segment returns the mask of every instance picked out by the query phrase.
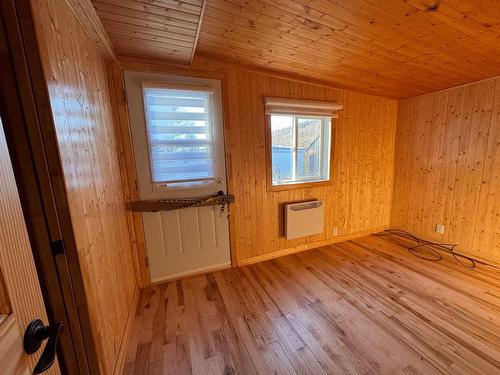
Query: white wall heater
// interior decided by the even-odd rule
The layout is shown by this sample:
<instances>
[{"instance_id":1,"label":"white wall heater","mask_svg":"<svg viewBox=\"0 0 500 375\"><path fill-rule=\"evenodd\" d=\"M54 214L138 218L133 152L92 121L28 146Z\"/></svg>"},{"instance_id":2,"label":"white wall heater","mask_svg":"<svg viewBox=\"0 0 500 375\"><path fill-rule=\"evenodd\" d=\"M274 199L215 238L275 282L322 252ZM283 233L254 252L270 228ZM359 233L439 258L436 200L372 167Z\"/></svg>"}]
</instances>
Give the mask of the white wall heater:
<instances>
[{"instance_id":1,"label":"white wall heater","mask_svg":"<svg viewBox=\"0 0 500 375\"><path fill-rule=\"evenodd\" d=\"M324 232L324 206L322 201L310 201L308 202L298 203L285 205L285 237L288 239L294 239Z\"/></svg>"}]
</instances>

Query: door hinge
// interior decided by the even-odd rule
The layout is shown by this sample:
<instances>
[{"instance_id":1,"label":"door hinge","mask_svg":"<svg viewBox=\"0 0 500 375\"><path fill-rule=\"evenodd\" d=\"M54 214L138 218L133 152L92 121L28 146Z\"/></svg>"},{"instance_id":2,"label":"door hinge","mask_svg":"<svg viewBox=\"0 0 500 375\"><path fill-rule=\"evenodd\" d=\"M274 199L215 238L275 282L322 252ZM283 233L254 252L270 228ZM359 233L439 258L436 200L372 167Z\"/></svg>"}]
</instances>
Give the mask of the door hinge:
<instances>
[{"instance_id":1,"label":"door hinge","mask_svg":"<svg viewBox=\"0 0 500 375\"><path fill-rule=\"evenodd\" d=\"M65 252L64 243L62 239L60 240L52 241L51 245L52 253L53 255L57 255L64 254Z\"/></svg>"},{"instance_id":2,"label":"door hinge","mask_svg":"<svg viewBox=\"0 0 500 375\"><path fill-rule=\"evenodd\" d=\"M146 267L149 268L149 257L145 257Z\"/></svg>"}]
</instances>

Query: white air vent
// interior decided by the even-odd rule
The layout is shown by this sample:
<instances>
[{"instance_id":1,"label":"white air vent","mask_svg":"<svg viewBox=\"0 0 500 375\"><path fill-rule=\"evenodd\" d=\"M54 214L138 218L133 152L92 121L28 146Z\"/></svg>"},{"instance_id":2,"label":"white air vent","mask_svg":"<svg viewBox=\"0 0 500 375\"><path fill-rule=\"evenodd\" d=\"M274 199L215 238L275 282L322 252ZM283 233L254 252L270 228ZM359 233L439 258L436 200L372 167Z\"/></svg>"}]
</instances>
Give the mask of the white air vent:
<instances>
[{"instance_id":1,"label":"white air vent","mask_svg":"<svg viewBox=\"0 0 500 375\"><path fill-rule=\"evenodd\" d=\"M285 235L288 240L320 233L324 231L323 223L324 221L324 209L323 202L319 201L312 201L300 203L285 205Z\"/></svg>"}]
</instances>

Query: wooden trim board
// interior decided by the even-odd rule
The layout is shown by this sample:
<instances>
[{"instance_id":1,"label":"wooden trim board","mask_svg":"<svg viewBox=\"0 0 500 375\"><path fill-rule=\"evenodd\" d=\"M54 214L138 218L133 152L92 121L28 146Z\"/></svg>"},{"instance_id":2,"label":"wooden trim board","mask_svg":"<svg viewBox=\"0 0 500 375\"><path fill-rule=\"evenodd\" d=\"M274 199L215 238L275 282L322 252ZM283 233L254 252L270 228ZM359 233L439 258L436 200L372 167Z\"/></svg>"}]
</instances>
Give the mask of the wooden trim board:
<instances>
[{"instance_id":1,"label":"wooden trim board","mask_svg":"<svg viewBox=\"0 0 500 375\"><path fill-rule=\"evenodd\" d=\"M388 229L385 225L381 227L377 227L366 230L351 234L343 235L338 236L328 240L311 243L304 245L289 248L253 257L248 258L241 260L238 264L239 267L257 263L272 259L281 257L301 252L306 251L325 246L337 243L351 240L362 237Z\"/></svg>"},{"instance_id":2,"label":"wooden trim board","mask_svg":"<svg viewBox=\"0 0 500 375\"><path fill-rule=\"evenodd\" d=\"M198 43L202 25L204 15L206 7L207 1L208 0L203 0L203 2L201 10L199 17L196 33L192 49L191 58L190 56L189 64L192 64L194 59L196 50Z\"/></svg>"},{"instance_id":3,"label":"wooden trim board","mask_svg":"<svg viewBox=\"0 0 500 375\"><path fill-rule=\"evenodd\" d=\"M110 60L116 60L114 49L107 33L106 32L102 23L96 12L91 0L66 0L68 3L75 16L87 34L89 38L105 59Z\"/></svg>"},{"instance_id":4,"label":"wooden trim board","mask_svg":"<svg viewBox=\"0 0 500 375\"><path fill-rule=\"evenodd\" d=\"M124 370L127 351L128 345L130 341L131 334L136 312L138 307L140 292L141 290L138 284L135 289L126 324L122 339L119 350L113 374L116 375L122 375Z\"/></svg>"},{"instance_id":5,"label":"wooden trim board","mask_svg":"<svg viewBox=\"0 0 500 375\"><path fill-rule=\"evenodd\" d=\"M138 191L135 157L133 151L131 132L129 124L128 110L124 82L123 72L118 63L114 62L108 64L108 76L110 91L111 104L113 111L113 123L115 132L117 152L118 156L125 203L136 201L140 199ZM150 279L146 261L147 256L142 216L141 212L135 212L127 211L127 219L133 252L134 265L139 285L142 288L150 284Z\"/></svg>"},{"instance_id":6,"label":"wooden trim board","mask_svg":"<svg viewBox=\"0 0 500 375\"><path fill-rule=\"evenodd\" d=\"M230 262L220 264L204 267L194 270L182 273L175 274L160 280L152 280L151 285L159 285L168 282L195 276L212 272L220 271L226 269L233 268Z\"/></svg>"}]
</instances>

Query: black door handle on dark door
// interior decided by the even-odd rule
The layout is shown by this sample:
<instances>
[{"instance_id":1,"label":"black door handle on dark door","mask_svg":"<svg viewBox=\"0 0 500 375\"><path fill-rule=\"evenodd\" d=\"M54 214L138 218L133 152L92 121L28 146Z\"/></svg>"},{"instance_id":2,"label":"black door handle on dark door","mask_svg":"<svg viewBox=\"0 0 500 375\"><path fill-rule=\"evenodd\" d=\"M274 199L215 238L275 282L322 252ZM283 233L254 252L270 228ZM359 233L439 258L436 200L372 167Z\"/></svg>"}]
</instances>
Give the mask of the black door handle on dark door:
<instances>
[{"instance_id":1,"label":"black door handle on dark door","mask_svg":"<svg viewBox=\"0 0 500 375\"><path fill-rule=\"evenodd\" d=\"M30 322L25 332L23 341L24 351L28 354L34 354L39 348L44 340L49 339L40 358L33 371L33 374L39 374L44 372L50 368L55 361L56 351L59 334L64 326L62 322L55 323L54 325L49 326L45 326L40 319L36 319Z\"/></svg>"}]
</instances>

